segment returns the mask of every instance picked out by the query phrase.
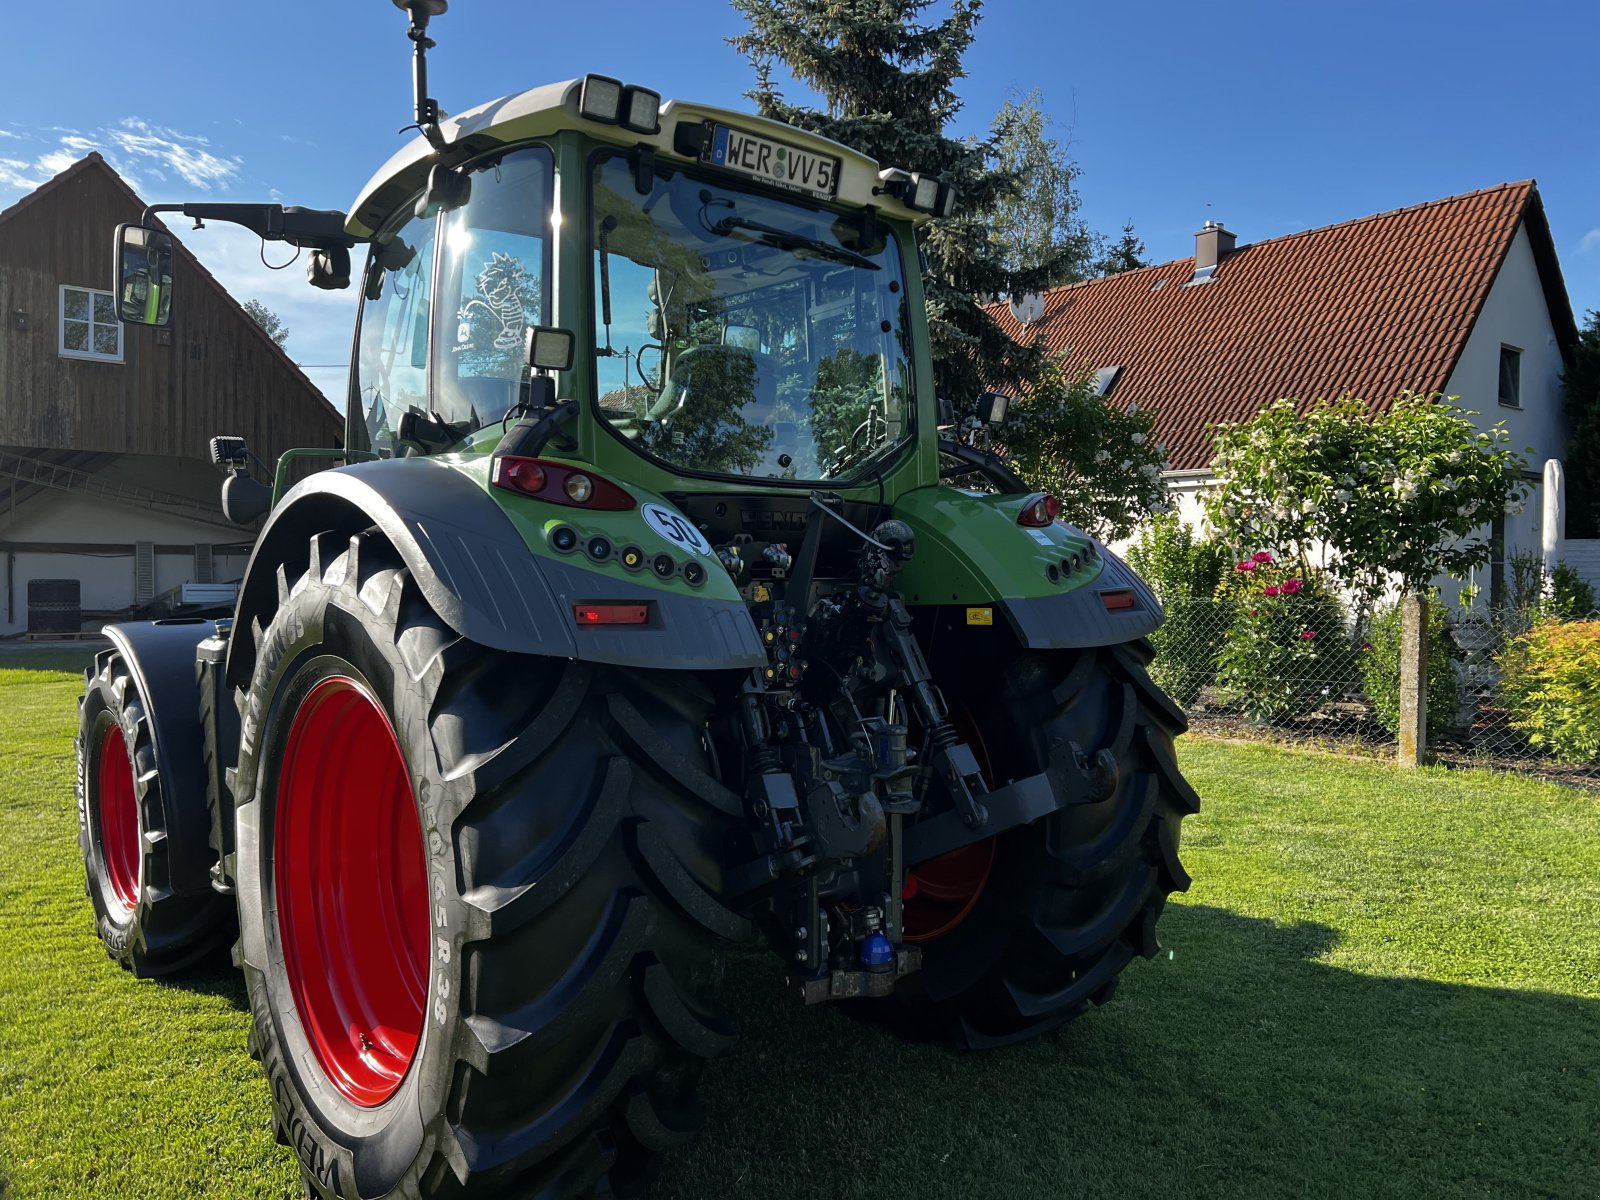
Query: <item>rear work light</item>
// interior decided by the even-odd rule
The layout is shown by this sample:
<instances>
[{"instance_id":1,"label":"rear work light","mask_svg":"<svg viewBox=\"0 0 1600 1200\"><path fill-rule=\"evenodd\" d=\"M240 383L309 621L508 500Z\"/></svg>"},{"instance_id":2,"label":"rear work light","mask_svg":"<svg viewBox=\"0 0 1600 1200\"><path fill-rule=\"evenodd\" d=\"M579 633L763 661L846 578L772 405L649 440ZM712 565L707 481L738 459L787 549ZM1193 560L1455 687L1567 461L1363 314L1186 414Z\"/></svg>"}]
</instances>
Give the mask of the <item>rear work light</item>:
<instances>
[{"instance_id":1,"label":"rear work light","mask_svg":"<svg viewBox=\"0 0 1600 1200\"><path fill-rule=\"evenodd\" d=\"M492 459L490 483L501 489L564 506L609 511L627 510L636 507L635 499L621 487L590 471L570 464L503 454Z\"/></svg>"},{"instance_id":2,"label":"rear work light","mask_svg":"<svg viewBox=\"0 0 1600 1200\"><path fill-rule=\"evenodd\" d=\"M1017 522L1020 526L1039 528L1048 527L1061 513L1061 504L1058 498L1048 493L1036 493L1028 498L1018 515Z\"/></svg>"},{"instance_id":3,"label":"rear work light","mask_svg":"<svg viewBox=\"0 0 1600 1200\"><path fill-rule=\"evenodd\" d=\"M643 625L649 622L649 608L647 604L590 603L592 604L575 604L573 610L576 623L581 626L618 625Z\"/></svg>"}]
</instances>

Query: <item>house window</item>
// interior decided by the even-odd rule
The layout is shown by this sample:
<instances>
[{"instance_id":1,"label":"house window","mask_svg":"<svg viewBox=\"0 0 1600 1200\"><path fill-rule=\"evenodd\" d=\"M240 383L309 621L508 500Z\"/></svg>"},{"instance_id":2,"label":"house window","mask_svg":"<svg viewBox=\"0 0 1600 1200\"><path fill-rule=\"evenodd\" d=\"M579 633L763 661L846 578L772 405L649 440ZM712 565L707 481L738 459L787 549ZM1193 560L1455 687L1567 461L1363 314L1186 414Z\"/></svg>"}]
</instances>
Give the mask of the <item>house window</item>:
<instances>
[{"instance_id":1,"label":"house window","mask_svg":"<svg viewBox=\"0 0 1600 1200\"><path fill-rule=\"evenodd\" d=\"M1501 405L1520 409L1520 367L1521 351L1516 348L1502 345L1500 351L1498 397Z\"/></svg>"},{"instance_id":2,"label":"house window","mask_svg":"<svg viewBox=\"0 0 1600 1200\"><path fill-rule=\"evenodd\" d=\"M1096 394L1102 397L1108 396L1115 385L1122 370L1122 366L1112 366L1100 369L1095 373L1094 382Z\"/></svg>"},{"instance_id":3,"label":"house window","mask_svg":"<svg viewBox=\"0 0 1600 1200\"><path fill-rule=\"evenodd\" d=\"M61 356L118 362L122 362L122 326L117 318L113 295L108 292L79 287L60 286L59 352Z\"/></svg>"}]
</instances>

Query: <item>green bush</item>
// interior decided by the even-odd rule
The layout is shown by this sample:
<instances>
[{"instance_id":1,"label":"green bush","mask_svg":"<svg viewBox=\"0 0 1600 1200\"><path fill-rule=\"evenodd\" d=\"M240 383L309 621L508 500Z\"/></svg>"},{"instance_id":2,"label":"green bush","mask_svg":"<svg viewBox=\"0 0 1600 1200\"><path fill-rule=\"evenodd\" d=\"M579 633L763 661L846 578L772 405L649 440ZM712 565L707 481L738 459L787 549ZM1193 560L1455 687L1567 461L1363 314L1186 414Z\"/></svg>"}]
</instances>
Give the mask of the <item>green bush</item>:
<instances>
[{"instance_id":1,"label":"green bush","mask_svg":"<svg viewBox=\"0 0 1600 1200\"><path fill-rule=\"evenodd\" d=\"M1392 603L1380 606L1369 620L1360 660L1365 689L1379 723L1394 737L1399 731L1402 620L1400 604ZM1430 601L1428 619L1428 669L1427 728L1430 735L1453 726L1459 702L1459 682L1455 664L1460 652L1450 636L1446 607L1435 598Z\"/></svg>"},{"instance_id":2,"label":"green bush","mask_svg":"<svg viewBox=\"0 0 1600 1200\"><path fill-rule=\"evenodd\" d=\"M1222 545L1199 536L1174 513L1153 518L1127 553L1130 565L1155 589L1165 608L1165 624L1150 637L1157 654L1150 668L1151 677L1183 707L1191 707L1216 675L1216 659L1227 624L1214 596L1220 583L1232 564L1230 555Z\"/></svg>"},{"instance_id":3,"label":"green bush","mask_svg":"<svg viewBox=\"0 0 1600 1200\"><path fill-rule=\"evenodd\" d=\"M1595 616L1598 610L1595 590L1577 571L1562 561L1556 565L1550 576L1550 606L1556 615L1566 620L1576 620Z\"/></svg>"},{"instance_id":4,"label":"green bush","mask_svg":"<svg viewBox=\"0 0 1600 1200\"><path fill-rule=\"evenodd\" d=\"M1511 726L1524 732L1534 747L1564 762L1600 763L1600 620L1572 621L1545 619L1513 638L1497 660L1502 674L1498 692L1512 715Z\"/></svg>"},{"instance_id":5,"label":"green bush","mask_svg":"<svg viewBox=\"0 0 1600 1200\"><path fill-rule=\"evenodd\" d=\"M1255 721L1278 724L1309 713L1342 691L1353 672L1344 606L1320 573L1301 565L1289 566L1277 562L1269 552L1260 552L1236 564L1218 591L1233 613L1218 655L1217 681L1227 702L1236 705Z\"/></svg>"}]
</instances>

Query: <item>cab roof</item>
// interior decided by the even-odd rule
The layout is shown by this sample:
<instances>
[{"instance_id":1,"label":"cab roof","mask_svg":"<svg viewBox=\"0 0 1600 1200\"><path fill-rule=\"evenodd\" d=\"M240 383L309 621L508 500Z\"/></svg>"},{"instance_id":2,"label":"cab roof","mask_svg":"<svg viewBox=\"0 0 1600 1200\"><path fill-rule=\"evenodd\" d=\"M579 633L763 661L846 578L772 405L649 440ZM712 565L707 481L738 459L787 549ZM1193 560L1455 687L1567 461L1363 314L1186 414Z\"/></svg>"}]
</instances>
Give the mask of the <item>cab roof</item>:
<instances>
[{"instance_id":1,"label":"cab roof","mask_svg":"<svg viewBox=\"0 0 1600 1200\"><path fill-rule=\"evenodd\" d=\"M888 216L920 223L931 218L878 191L880 165L873 159L830 139L752 114L668 99L661 106L659 132L645 135L584 117L578 108L583 79L546 85L497 99L439 121L445 149L437 150L420 134L399 150L370 180L349 210L346 231L360 240L370 239L398 208L424 189L429 169L438 162L452 166L498 146L546 136L565 129L579 129L597 139L628 147L644 143L670 161L693 162L674 149L674 130L679 122L716 121L841 159L836 201L850 207L876 207Z\"/></svg>"}]
</instances>

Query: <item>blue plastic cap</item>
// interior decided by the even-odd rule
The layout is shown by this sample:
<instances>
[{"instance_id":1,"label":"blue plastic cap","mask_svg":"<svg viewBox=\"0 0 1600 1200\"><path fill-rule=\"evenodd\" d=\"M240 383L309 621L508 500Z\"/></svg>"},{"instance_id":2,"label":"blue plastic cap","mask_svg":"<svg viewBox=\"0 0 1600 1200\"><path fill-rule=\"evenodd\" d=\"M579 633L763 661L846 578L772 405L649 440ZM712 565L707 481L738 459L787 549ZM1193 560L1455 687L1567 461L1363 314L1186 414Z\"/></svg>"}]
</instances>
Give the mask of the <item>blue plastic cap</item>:
<instances>
[{"instance_id":1,"label":"blue plastic cap","mask_svg":"<svg viewBox=\"0 0 1600 1200\"><path fill-rule=\"evenodd\" d=\"M876 931L869 934L863 941L861 947L861 963L867 967L879 967L891 962L894 954L893 946L884 933Z\"/></svg>"}]
</instances>

